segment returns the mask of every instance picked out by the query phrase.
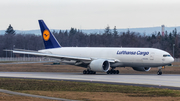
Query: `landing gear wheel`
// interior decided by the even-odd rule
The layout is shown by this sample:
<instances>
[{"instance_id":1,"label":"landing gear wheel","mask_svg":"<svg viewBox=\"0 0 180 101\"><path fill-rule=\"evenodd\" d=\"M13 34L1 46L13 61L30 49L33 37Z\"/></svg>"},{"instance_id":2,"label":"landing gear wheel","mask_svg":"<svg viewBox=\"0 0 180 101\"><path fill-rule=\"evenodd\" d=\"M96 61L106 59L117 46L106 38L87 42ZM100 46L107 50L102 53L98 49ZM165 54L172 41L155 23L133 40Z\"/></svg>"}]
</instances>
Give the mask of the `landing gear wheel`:
<instances>
[{"instance_id":1,"label":"landing gear wheel","mask_svg":"<svg viewBox=\"0 0 180 101\"><path fill-rule=\"evenodd\" d=\"M116 73L119 74L119 70L117 70Z\"/></svg>"},{"instance_id":2,"label":"landing gear wheel","mask_svg":"<svg viewBox=\"0 0 180 101\"><path fill-rule=\"evenodd\" d=\"M117 74L116 69L115 71L114 69L113 74Z\"/></svg>"},{"instance_id":3,"label":"landing gear wheel","mask_svg":"<svg viewBox=\"0 0 180 101\"><path fill-rule=\"evenodd\" d=\"M158 75L162 75L162 71L158 71L157 74Z\"/></svg>"},{"instance_id":4,"label":"landing gear wheel","mask_svg":"<svg viewBox=\"0 0 180 101\"><path fill-rule=\"evenodd\" d=\"M84 70L83 73L84 74L96 74L96 72L88 70Z\"/></svg>"},{"instance_id":5,"label":"landing gear wheel","mask_svg":"<svg viewBox=\"0 0 180 101\"><path fill-rule=\"evenodd\" d=\"M87 74L87 71L85 70L84 69L83 74Z\"/></svg>"},{"instance_id":6,"label":"landing gear wheel","mask_svg":"<svg viewBox=\"0 0 180 101\"><path fill-rule=\"evenodd\" d=\"M87 70L87 74L90 74L90 72L91 71Z\"/></svg>"},{"instance_id":7,"label":"landing gear wheel","mask_svg":"<svg viewBox=\"0 0 180 101\"><path fill-rule=\"evenodd\" d=\"M119 70L110 70L106 72L108 73L106 74L119 74Z\"/></svg>"}]
</instances>

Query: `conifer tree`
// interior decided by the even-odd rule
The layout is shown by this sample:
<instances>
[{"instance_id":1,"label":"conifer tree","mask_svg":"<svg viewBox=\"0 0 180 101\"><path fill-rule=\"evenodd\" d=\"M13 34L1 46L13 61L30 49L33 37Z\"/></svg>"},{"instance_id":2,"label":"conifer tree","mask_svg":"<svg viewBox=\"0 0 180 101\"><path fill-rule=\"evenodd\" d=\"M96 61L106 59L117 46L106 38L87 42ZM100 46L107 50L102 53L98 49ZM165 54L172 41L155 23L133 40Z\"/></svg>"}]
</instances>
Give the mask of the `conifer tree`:
<instances>
[{"instance_id":1,"label":"conifer tree","mask_svg":"<svg viewBox=\"0 0 180 101\"><path fill-rule=\"evenodd\" d=\"M109 26L107 26L104 31L104 34L111 34L111 31Z\"/></svg>"},{"instance_id":2,"label":"conifer tree","mask_svg":"<svg viewBox=\"0 0 180 101\"><path fill-rule=\"evenodd\" d=\"M117 36L118 32L116 28L116 26L114 26L113 32L114 30L114 35Z\"/></svg>"},{"instance_id":3,"label":"conifer tree","mask_svg":"<svg viewBox=\"0 0 180 101\"><path fill-rule=\"evenodd\" d=\"M15 35L15 32L12 26L11 27L11 23L5 32L5 34L10 34Z\"/></svg>"}]
</instances>

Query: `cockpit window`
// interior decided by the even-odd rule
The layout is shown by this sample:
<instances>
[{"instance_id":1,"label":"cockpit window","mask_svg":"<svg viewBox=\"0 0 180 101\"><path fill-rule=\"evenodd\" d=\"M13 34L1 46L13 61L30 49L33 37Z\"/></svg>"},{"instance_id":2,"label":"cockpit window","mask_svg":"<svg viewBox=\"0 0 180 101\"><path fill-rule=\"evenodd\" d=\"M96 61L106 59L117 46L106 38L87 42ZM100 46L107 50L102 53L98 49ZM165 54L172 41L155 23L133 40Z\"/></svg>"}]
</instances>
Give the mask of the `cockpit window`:
<instances>
[{"instance_id":1,"label":"cockpit window","mask_svg":"<svg viewBox=\"0 0 180 101\"><path fill-rule=\"evenodd\" d=\"M163 55L163 57L171 57L171 55Z\"/></svg>"}]
</instances>

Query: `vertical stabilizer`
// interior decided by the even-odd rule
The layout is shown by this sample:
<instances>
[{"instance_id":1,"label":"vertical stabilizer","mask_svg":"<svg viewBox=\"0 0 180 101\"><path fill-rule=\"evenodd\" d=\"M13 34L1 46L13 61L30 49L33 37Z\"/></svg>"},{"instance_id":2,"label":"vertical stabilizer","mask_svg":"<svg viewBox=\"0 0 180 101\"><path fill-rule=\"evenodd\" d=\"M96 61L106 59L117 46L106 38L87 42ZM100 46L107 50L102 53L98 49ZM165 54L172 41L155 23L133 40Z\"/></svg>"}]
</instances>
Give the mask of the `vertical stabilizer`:
<instances>
[{"instance_id":1,"label":"vertical stabilizer","mask_svg":"<svg viewBox=\"0 0 180 101\"><path fill-rule=\"evenodd\" d=\"M39 25L41 30L42 36L44 43L44 45L46 49L55 48L60 48L61 46L60 45L54 36L50 31L46 25L43 20L37 20L39 21Z\"/></svg>"}]
</instances>

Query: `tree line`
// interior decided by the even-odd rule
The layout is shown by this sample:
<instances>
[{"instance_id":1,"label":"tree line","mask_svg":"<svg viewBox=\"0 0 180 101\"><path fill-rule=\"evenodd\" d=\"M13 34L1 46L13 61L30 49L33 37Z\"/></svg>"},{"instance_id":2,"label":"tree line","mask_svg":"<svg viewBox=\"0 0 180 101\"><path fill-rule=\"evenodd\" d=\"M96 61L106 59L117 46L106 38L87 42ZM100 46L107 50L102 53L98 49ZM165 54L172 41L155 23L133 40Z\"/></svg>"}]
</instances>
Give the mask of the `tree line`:
<instances>
[{"instance_id":1,"label":"tree line","mask_svg":"<svg viewBox=\"0 0 180 101\"><path fill-rule=\"evenodd\" d=\"M179 58L180 57L179 50L180 46L180 42L179 37L180 39L180 33L177 33L176 27L172 32L167 33L169 32L166 31L164 36L162 36L160 32L156 33L153 33L150 35L141 34L137 32L132 32L128 30L125 32L118 32L115 26L112 30L108 25L104 30L104 32L102 33L92 33L88 34L83 32L82 31L75 28L71 28L68 32L68 30L64 31L61 30L57 32L58 31L52 31L52 32L57 39L63 48L64 47L145 47L156 48L164 50L168 52L172 55L173 55L173 43L174 45L174 54L175 58ZM0 48L0 57L11 57L13 53L3 51L3 49L14 49L14 48L30 50L37 50L42 49L45 47L44 46L41 35L30 34L16 33L14 31L10 31L8 30L12 30L12 27L11 29L7 29L4 35L0 35L0 41L1 39Z\"/></svg>"}]
</instances>

